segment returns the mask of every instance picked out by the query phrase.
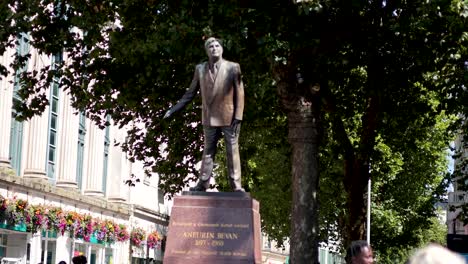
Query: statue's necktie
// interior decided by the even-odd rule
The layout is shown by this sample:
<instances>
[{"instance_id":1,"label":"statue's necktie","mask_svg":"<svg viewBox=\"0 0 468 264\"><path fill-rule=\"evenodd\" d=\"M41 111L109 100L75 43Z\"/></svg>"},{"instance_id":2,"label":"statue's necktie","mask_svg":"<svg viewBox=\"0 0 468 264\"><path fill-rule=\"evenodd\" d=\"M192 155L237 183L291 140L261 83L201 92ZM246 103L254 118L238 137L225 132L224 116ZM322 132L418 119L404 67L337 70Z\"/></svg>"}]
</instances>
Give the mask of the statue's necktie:
<instances>
[{"instance_id":1,"label":"statue's necktie","mask_svg":"<svg viewBox=\"0 0 468 264\"><path fill-rule=\"evenodd\" d=\"M216 79L217 74L218 72L218 68L217 64L213 64L210 68L209 70L210 74L211 77L214 82Z\"/></svg>"},{"instance_id":2,"label":"statue's necktie","mask_svg":"<svg viewBox=\"0 0 468 264\"><path fill-rule=\"evenodd\" d=\"M218 71L218 66L219 65L215 64L213 66L213 76L215 76L216 78Z\"/></svg>"}]
</instances>

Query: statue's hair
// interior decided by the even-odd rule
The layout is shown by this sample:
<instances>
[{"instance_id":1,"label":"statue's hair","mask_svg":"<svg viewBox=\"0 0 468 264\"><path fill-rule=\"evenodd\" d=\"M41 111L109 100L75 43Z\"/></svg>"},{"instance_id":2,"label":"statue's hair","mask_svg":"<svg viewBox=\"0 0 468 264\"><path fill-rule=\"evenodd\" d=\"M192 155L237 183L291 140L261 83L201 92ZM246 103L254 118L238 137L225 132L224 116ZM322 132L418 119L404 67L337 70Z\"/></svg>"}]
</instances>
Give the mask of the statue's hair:
<instances>
[{"instance_id":1,"label":"statue's hair","mask_svg":"<svg viewBox=\"0 0 468 264\"><path fill-rule=\"evenodd\" d=\"M211 43L215 41L218 42L222 47L222 41L220 39L213 37L209 37L205 42L205 48L207 48Z\"/></svg>"},{"instance_id":2,"label":"statue's hair","mask_svg":"<svg viewBox=\"0 0 468 264\"><path fill-rule=\"evenodd\" d=\"M409 260L408 264L467 264L464 258L458 254L453 252L442 246L435 244L429 244L429 245L415 252L415 253Z\"/></svg>"},{"instance_id":3,"label":"statue's hair","mask_svg":"<svg viewBox=\"0 0 468 264\"><path fill-rule=\"evenodd\" d=\"M355 240L357 241L352 241L347 249L345 260L346 260L346 263L351 263L351 261L352 257L357 256L361 253L363 248L370 248L370 245L364 240Z\"/></svg>"}]
</instances>

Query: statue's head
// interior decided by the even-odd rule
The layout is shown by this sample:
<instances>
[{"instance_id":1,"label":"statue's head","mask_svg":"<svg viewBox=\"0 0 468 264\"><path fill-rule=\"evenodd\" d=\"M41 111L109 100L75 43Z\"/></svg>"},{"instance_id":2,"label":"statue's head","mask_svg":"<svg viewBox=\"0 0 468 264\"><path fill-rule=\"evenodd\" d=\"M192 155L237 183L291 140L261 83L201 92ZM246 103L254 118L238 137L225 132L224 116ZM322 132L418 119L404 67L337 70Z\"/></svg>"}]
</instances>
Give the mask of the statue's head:
<instances>
[{"instance_id":1,"label":"statue's head","mask_svg":"<svg viewBox=\"0 0 468 264\"><path fill-rule=\"evenodd\" d=\"M210 60L212 59L216 60L222 58L223 50L222 44L220 40L213 37L209 37L205 42L205 49Z\"/></svg>"}]
</instances>

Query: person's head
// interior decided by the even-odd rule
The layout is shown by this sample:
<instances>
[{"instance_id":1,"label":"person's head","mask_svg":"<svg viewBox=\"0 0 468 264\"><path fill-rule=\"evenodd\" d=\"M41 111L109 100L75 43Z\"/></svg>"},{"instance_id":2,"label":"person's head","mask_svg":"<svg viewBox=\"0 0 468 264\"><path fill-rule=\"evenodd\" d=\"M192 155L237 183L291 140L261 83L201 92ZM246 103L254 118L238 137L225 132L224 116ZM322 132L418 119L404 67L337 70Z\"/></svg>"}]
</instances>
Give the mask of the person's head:
<instances>
[{"instance_id":1,"label":"person's head","mask_svg":"<svg viewBox=\"0 0 468 264\"><path fill-rule=\"evenodd\" d=\"M67 264L65 261L61 261L57 264Z\"/></svg>"},{"instance_id":2,"label":"person's head","mask_svg":"<svg viewBox=\"0 0 468 264\"><path fill-rule=\"evenodd\" d=\"M374 263L373 252L371 247L366 241L362 240L358 240L356 241L352 241L350 245L347 250L346 259L346 263L351 264L372 264Z\"/></svg>"},{"instance_id":3,"label":"person's head","mask_svg":"<svg viewBox=\"0 0 468 264\"><path fill-rule=\"evenodd\" d=\"M83 255L78 255L80 256L76 256L72 258L72 260L73 264L87 264L87 258Z\"/></svg>"},{"instance_id":4,"label":"person's head","mask_svg":"<svg viewBox=\"0 0 468 264\"><path fill-rule=\"evenodd\" d=\"M459 255L439 245L435 244L431 244L417 251L416 251L414 255L409 259L409 264L466 264L465 260Z\"/></svg>"},{"instance_id":5,"label":"person's head","mask_svg":"<svg viewBox=\"0 0 468 264\"><path fill-rule=\"evenodd\" d=\"M220 40L213 37L209 37L205 42L205 49L210 60L212 60L216 61L222 58L223 50L223 48Z\"/></svg>"}]
</instances>

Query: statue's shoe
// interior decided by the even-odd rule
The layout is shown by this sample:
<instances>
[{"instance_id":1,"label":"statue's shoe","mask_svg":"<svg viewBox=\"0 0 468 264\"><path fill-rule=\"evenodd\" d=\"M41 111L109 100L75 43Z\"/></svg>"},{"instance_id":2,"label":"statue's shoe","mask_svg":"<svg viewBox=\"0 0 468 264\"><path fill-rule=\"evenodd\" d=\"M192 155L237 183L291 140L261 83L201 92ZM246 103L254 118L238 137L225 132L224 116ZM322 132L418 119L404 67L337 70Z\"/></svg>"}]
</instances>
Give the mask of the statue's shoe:
<instances>
[{"instance_id":1,"label":"statue's shoe","mask_svg":"<svg viewBox=\"0 0 468 264\"><path fill-rule=\"evenodd\" d=\"M206 188L205 187L200 185L196 185L195 187L191 187L190 186L189 191L204 192L206 191Z\"/></svg>"}]
</instances>

